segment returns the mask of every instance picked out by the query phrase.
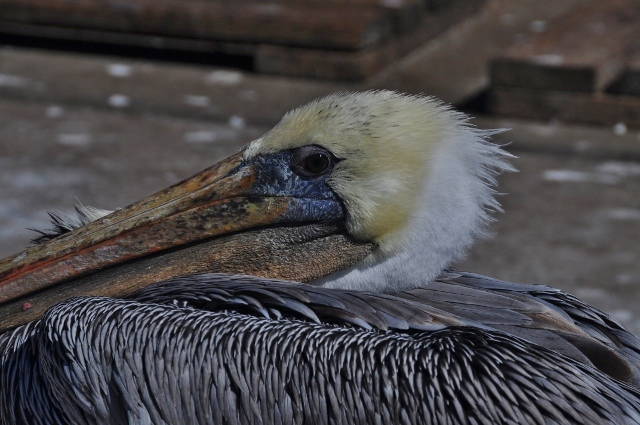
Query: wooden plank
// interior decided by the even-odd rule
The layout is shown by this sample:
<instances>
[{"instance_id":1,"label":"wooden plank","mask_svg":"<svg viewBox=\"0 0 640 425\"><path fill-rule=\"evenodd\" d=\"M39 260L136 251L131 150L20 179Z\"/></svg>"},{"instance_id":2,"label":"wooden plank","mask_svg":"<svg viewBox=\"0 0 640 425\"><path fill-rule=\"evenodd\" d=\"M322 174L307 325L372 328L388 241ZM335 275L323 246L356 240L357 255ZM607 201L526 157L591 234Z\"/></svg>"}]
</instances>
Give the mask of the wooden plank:
<instances>
[{"instance_id":1,"label":"wooden plank","mask_svg":"<svg viewBox=\"0 0 640 425\"><path fill-rule=\"evenodd\" d=\"M255 71L262 73L345 81L359 81L373 75L388 65L424 43L442 33L456 23L476 13L481 7L485 0L451 0L448 7L441 9L438 14L426 14L417 29L412 32L402 35L380 46L357 52L343 52L298 48L287 48L271 45L260 45L255 58Z\"/></svg>"},{"instance_id":2,"label":"wooden plank","mask_svg":"<svg viewBox=\"0 0 640 425\"><path fill-rule=\"evenodd\" d=\"M334 49L357 50L378 44L390 38L398 26L388 8L364 4L334 3L308 3L245 1L238 3L234 1L180 0L130 0L126 2L118 0L0 0L0 28L6 23L33 24L102 31L209 40L254 43L264 42L287 45Z\"/></svg>"},{"instance_id":3,"label":"wooden plank","mask_svg":"<svg viewBox=\"0 0 640 425\"><path fill-rule=\"evenodd\" d=\"M394 23L394 29L398 34L414 28L425 13L437 13L440 9L444 9L450 5L449 0L275 0L261 0L266 3L293 4L329 5L340 6L348 5L354 7L362 6L374 8L380 8L386 10L391 17ZM252 3L260 0L234 0L235 2L246 3ZM207 0L210 1L226 1L224 0Z\"/></svg>"},{"instance_id":4,"label":"wooden plank","mask_svg":"<svg viewBox=\"0 0 640 425\"><path fill-rule=\"evenodd\" d=\"M367 7L384 9L393 18L395 31L402 32L412 29L420 20L425 13L437 13L441 10L450 7L450 0L274 0L262 0L265 3L291 4L326 5L358 7ZM233 0L235 1L247 3L259 1L261 0ZM226 1L224 0L208 0L211 1Z\"/></svg>"},{"instance_id":5,"label":"wooden plank","mask_svg":"<svg viewBox=\"0 0 640 425\"><path fill-rule=\"evenodd\" d=\"M607 95L602 93L593 94L581 93L571 93L564 91L548 91L544 92L515 88L493 88L489 94L488 107L491 113L501 115L542 120L555 119L566 122L577 122L604 125L612 125L621 122L631 127L640 127L640 97Z\"/></svg>"},{"instance_id":6,"label":"wooden plank","mask_svg":"<svg viewBox=\"0 0 640 425\"><path fill-rule=\"evenodd\" d=\"M594 92L602 89L611 83L619 75L626 65L630 43L640 38L640 2L636 0L610 0L606 1L593 1L577 7L567 14L551 22L545 32L537 34L527 41L516 45L502 56L495 59L491 69L492 87L517 87L535 89L580 92Z\"/></svg>"},{"instance_id":7,"label":"wooden plank","mask_svg":"<svg viewBox=\"0 0 640 425\"><path fill-rule=\"evenodd\" d=\"M91 29L18 23L0 23L0 33L14 35L20 37L32 37L79 43L95 43L99 45L180 51L206 55L214 55L219 53L254 58L254 70L258 72L293 76L352 81L362 80L372 75L426 41L436 36L457 22L477 12L485 0L452 0L447 7L440 8L437 13L424 13L417 28L377 47L356 51L333 51L261 44L178 37L172 37Z\"/></svg>"},{"instance_id":8,"label":"wooden plank","mask_svg":"<svg viewBox=\"0 0 640 425\"><path fill-rule=\"evenodd\" d=\"M265 4L275 3L284 4L290 3L299 4L311 4L356 5L374 6L387 8L390 9L399 9L411 6L415 4L419 4L423 7L426 7L425 4L432 0L233 0L237 3L252 3L259 2ZM223 2L226 0L204 0L211 2ZM198 0L183 0L184 2L193 1L200 1ZM446 0L438 0L441 1L448 1Z\"/></svg>"}]
</instances>

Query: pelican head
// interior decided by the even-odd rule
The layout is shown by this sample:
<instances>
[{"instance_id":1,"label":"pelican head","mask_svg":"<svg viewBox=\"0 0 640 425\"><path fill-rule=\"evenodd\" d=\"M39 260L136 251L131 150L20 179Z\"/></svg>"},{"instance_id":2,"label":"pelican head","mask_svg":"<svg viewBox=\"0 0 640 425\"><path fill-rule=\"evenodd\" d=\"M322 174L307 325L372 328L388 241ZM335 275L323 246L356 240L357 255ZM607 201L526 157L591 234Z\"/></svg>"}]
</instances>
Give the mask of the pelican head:
<instances>
[{"instance_id":1,"label":"pelican head","mask_svg":"<svg viewBox=\"0 0 640 425\"><path fill-rule=\"evenodd\" d=\"M391 292L425 284L462 256L476 237L483 234L493 212L501 209L495 197L495 174L513 169L506 160L512 156L486 140L498 131L483 131L468 125L468 116L452 110L431 97L405 95L390 91L370 91L361 93L338 93L317 100L290 112L269 132L249 145L243 154L245 159L291 150L300 152L297 166L303 167L321 155L327 158L327 167L321 177L345 206L347 231L353 238L374 243L376 248L361 262L345 270L320 278L314 282L328 287Z\"/></svg>"},{"instance_id":2,"label":"pelican head","mask_svg":"<svg viewBox=\"0 0 640 425\"><path fill-rule=\"evenodd\" d=\"M389 91L332 94L289 112L273 129L247 146L243 151L180 183L0 262L0 329L37 318L52 303L75 295L123 296L149 284L175 276L216 271L251 274L263 277L296 280L331 287L390 292L428 283L463 254L475 238L483 232L498 204L494 197L495 174L512 168L507 162L510 155L486 139L497 131L482 131L468 124L468 118L430 97L405 95ZM9 324L5 319L12 314L23 318ZM18 312L26 304L32 307L25 313Z\"/></svg>"}]
</instances>

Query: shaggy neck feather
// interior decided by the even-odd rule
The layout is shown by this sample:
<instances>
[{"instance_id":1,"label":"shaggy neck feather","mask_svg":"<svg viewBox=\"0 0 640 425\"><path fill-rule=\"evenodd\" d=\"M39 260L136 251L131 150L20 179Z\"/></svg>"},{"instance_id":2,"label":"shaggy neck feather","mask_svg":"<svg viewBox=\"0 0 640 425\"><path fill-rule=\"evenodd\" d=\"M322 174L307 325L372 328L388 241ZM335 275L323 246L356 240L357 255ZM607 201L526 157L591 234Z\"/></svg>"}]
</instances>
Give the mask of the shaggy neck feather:
<instances>
[{"instance_id":1,"label":"shaggy neck feather","mask_svg":"<svg viewBox=\"0 0 640 425\"><path fill-rule=\"evenodd\" d=\"M463 127L460 134L445 140L435 149L428 165L429 172L416 213L410 219L401 236L404 241L399 248L387 253L384 249L378 249L367 258L353 267L325 277L312 283L327 287L390 293L417 287L426 284L438 276L449 265L462 257L475 238L484 233L492 211L500 210L499 204L494 197L495 175L500 172L514 169L504 160L511 156L484 139L497 132L483 131Z\"/></svg>"}]
</instances>

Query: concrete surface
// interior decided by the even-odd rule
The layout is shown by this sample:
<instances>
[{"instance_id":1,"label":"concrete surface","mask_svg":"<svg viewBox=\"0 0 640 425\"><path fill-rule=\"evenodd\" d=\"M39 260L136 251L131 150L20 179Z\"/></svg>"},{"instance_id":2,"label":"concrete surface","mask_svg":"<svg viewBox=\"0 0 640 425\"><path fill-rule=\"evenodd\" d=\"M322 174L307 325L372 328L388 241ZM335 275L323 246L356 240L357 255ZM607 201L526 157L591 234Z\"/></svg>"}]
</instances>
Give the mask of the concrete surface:
<instances>
[{"instance_id":1,"label":"concrete surface","mask_svg":"<svg viewBox=\"0 0 640 425\"><path fill-rule=\"evenodd\" d=\"M0 47L0 257L22 250L37 234L25 228L48 228L46 211L69 210L78 202L106 209L121 207L209 166L265 132L286 110L331 91L383 87L436 94L450 102L461 102L481 90L486 82L486 66L493 51L521 39L525 33L542 25L533 23L554 17L575 2L554 2L490 0L485 11L367 82L353 85L259 76L222 68L162 63L8 47ZM509 194L501 198L505 211L491 228L496 237L476 243L467 260L456 266L510 281L548 284L568 291L616 316L633 331L640 335L640 132L636 129L591 127L479 117L474 122L482 128L509 127L513 130L498 137L499 143L514 142L507 148L520 158L514 163L521 171L500 177L500 191ZM487 41L479 49L478 40Z\"/></svg>"}]
</instances>

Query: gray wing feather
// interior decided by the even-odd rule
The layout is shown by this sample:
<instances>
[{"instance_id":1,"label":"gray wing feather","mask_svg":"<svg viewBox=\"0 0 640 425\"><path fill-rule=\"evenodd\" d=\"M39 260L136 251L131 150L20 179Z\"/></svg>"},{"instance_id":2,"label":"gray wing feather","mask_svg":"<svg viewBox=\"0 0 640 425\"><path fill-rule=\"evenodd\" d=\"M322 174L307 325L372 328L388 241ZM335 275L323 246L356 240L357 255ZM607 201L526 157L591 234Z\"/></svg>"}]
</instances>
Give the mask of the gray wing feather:
<instances>
[{"instance_id":1,"label":"gray wing feather","mask_svg":"<svg viewBox=\"0 0 640 425\"><path fill-rule=\"evenodd\" d=\"M632 349L636 341L597 310L583 307L577 299L536 286L511 290L510 284L458 272L414 291L390 295L326 289L307 285L242 276L200 275L158 283L124 300L85 298L69 300L52 308L43 319L0 336L0 423L216 423L220 424L373 423L477 424L540 423L640 423L640 392L590 366L590 362L571 338L577 335L618 353L601 340L609 326L622 346ZM548 348L571 346L587 361L576 361ZM591 337L589 325L599 332L599 338ZM552 311L552 319L542 317Z\"/></svg>"},{"instance_id":2,"label":"gray wing feather","mask_svg":"<svg viewBox=\"0 0 640 425\"><path fill-rule=\"evenodd\" d=\"M640 340L628 331L617 321L605 313L560 290L542 285L515 284L471 273L455 271L447 274L434 283L409 293L416 301L420 300L466 318L472 319L518 336L596 367L621 380L640 388ZM442 297L437 290L442 287L457 296ZM500 303L499 298L511 300L506 302Z\"/></svg>"},{"instance_id":3,"label":"gray wing feather","mask_svg":"<svg viewBox=\"0 0 640 425\"><path fill-rule=\"evenodd\" d=\"M267 424L439 423L581 423L640 423L640 394L628 386L616 382L596 370L538 346L498 332L464 326L431 331L392 332L314 323L306 320L290 319L274 320L232 311L209 312L170 304L165 305L99 298L72 299L51 309L41 321L20 330L22 336L11 348L3 344L2 362L25 359L18 355L32 343L38 347L35 364L40 366L37 383L47 390L39 404L59 407L61 419L55 423L174 423ZM0 405L6 410L9 397L4 389L8 378L3 371ZM34 394L26 393L25 404L33 402ZM42 423L52 423L49 415Z\"/></svg>"},{"instance_id":4,"label":"gray wing feather","mask_svg":"<svg viewBox=\"0 0 640 425\"><path fill-rule=\"evenodd\" d=\"M520 285L465 272L454 272L420 288L390 295L364 292L333 290L294 283L243 276L230 276L222 274L210 274L178 279L154 285L134 296L142 302L171 302L175 300L206 299L210 293L218 298L216 302L201 303L191 302L193 307L213 311L235 303L247 304L244 297L251 296L255 303L248 311L262 312L263 317L290 317L352 325L383 330L436 330L448 326L471 326L502 331L527 340L597 368L622 381L640 388L640 341L617 322L604 313L559 290L540 285ZM189 291L197 293L197 297L191 296Z\"/></svg>"}]
</instances>

